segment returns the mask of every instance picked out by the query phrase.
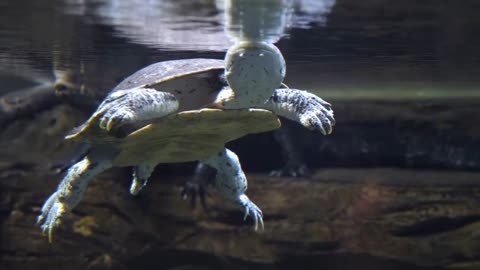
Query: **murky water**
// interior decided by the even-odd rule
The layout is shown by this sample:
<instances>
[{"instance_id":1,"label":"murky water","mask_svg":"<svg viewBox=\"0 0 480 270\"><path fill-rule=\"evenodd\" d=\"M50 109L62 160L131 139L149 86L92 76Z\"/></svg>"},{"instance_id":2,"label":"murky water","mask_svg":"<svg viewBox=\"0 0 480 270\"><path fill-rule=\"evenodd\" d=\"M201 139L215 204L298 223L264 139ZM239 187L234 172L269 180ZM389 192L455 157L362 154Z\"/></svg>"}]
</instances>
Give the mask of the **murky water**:
<instances>
[{"instance_id":1,"label":"murky water","mask_svg":"<svg viewBox=\"0 0 480 270\"><path fill-rule=\"evenodd\" d=\"M299 238L297 243L280 240L268 234L262 243L247 242L235 251L197 243L181 248L189 252L171 256L234 256L237 251L242 261L231 261L240 268L279 269L305 261L322 266L321 257L331 269L424 269L416 266L443 266L475 269L480 265L478 229L479 220L478 171L480 167L480 52L480 2L473 0L456 1L330 0L293 0L293 6L285 17L286 29L276 44L284 54L287 65L286 83L289 87L312 91L333 104L337 125L333 135L325 137L304 130L288 122L284 123L301 158L315 172L324 168L335 168L316 177L329 191L325 194L307 197L322 200L346 196L337 202L343 209L324 210L325 220L309 217L313 227L296 215L291 227L282 225L281 211L269 217L278 230ZM200 57L222 58L232 41L225 32L225 9L223 1L58 0L42 1L0 1L0 123L3 129L0 133L0 181L22 194L33 184L44 193L51 192L37 182L49 180L53 188L60 177L47 172L51 165L70 156L78 147L62 142L65 132L83 120L93 108L90 101L99 100L122 79L145 65L164 60ZM247 171L265 175L282 165L282 151L270 133L233 143L231 147L239 154ZM17 224L10 219L18 207L26 209L44 199L46 194L31 195L28 190L26 198L5 192L0 211L4 227ZM421 174L422 183L403 185L404 180L416 179L416 172L369 170L373 167L393 167L407 169L433 169L432 173ZM142 247L148 252L132 253L139 257L124 261L129 267L152 254L166 249ZM358 193L343 191L344 183L353 179L360 181L360 200L353 199ZM5 261L15 256L11 242L1 242ZM206 268L225 267L224 263L196 258L197 262ZM265 247L266 252L257 255L248 253L248 244ZM375 228L383 232L371 231L365 224L386 213L389 217L376 220ZM54 93L53 90L78 93L65 100ZM365 227L352 228L349 219L359 220ZM279 210L267 199L265 212ZM291 210L282 204L284 197L273 197L286 212ZM219 230L211 234L226 233L227 229L213 223ZM263 260L271 256L277 259L273 266ZM283 195L281 187L267 181L266 190L270 184ZM378 194L391 196L388 202L378 198ZM340 233L331 227L347 228L347 233ZM378 247L384 236L388 248ZM444 250L464 247L456 254ZM206 253L192 255L189 248ZM169 261L169 269L182 266ZM417 252L413 249L420 241L423 245ZM252 188L253 194L269 193ZM457 175L463 184L455 187ZM18 112L15 104L26 104ZM299 204L313 211L305 201ZM386 202L386 208L372 207ZM291 249L298 250L299 254L289 254ZM390 231L391 223L399 227ZM395 206L392 198L400 198Z\"/></svg>"},{"instance_id":2,"label":"murky water","mask_svg":"<svg viewBox=\"0 0 480 270\"><path fill-rule=\"evenodd\" d=\"M360 96L364 93L371 96L409 96L453 96L476 95L475 90L478 84L478 68L480 60L476 51L480 42L476 32L479 24L475 11L478 4L474 1L468 1L461 5L428 1L412 4L396 4L391 1L378 1L373 4L366 2L362 4L345 1L305 1L297 0L289 30L278 44L286 56L289 65L287 81L300 87L325 91L358 89L346 95L339 91L330 94L341 96ZM99 86L108 88L131 71L150 62L166 59L207 55L221 56L230 43L223 30L224 25L223 4L219 1L206 1L194 4L189 1L154 1L147 4L135 1L72 1L42 3L33 1L9 1L2 4L1 29L2 70L27 80L44 81L53 78L52 69L63 67L83 70L87 79L104 80L109 83L94 82ZM5 87L1 91L7 91L15 87Z\"/></svg>"}]
</instances>

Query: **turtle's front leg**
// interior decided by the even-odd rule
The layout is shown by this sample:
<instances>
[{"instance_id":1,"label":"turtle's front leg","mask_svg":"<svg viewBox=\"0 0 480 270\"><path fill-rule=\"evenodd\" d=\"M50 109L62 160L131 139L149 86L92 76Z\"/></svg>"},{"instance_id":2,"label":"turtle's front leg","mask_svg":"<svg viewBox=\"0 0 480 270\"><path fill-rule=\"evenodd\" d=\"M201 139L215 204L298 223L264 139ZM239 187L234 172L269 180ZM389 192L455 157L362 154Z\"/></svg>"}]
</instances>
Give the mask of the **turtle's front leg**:
<instances>
[{"instance_id":1,"label":"turtle's front leg","mask_svg":"<svg viewBox=\"0 0 480 270\"><path fill-rule=\"evenodd\" d=\"M111 167L110 161L106 160L97 160L87 156L72 166L68 171L58 186L56 191L49 197L42 207L41 212L37 219L37 224L42 223L41 228L44 233L48 232L48 236L50 243L52 238L52 233L55 227L59 226L64 215L70 211L80 202L89 181L92 177L102 172Z\"/></svg>"},{"instance_id":2,"label":"turtle's front leg","mask_svg":"<svg viewBox=\"0 0 480 270\"><path fill-rule=\"evenodd\" d=\"M207 165L213 167L217 171L214 183L215 189L226 199L236 204L245 214L244 220L249 215L252 217L255 223L255 230L258 230L258 224L260 224L263 230L263 215L261 210L244 194L247 189L247 179L242 169L237 155L233 152L225 148L222 152L203 161Z\"/></svg>"},{"instance_id":3,"label":"turtle's front leg","mask_svg":"<svg viewBox=\"0 0 480 270\"><path fill-rule=\"evenodd\" d=\"M325 135L330 134L335 123L333 111L330 103L327 102L315 95L306 91L294 89L277 89L269 100L264 104L260 105L260 107L270 110L279 115L302 124L305 127L312 130L318 130Z\"/></svg>"},{"instance_id":4,"label":"turtle's front leg","mask_svg":"<svg viewBox=\"0 0 480 270\"><path fill-rule=\"evenodd\" d=\"M176 98L173 94L166 92L158 91L154 89L144 88L136 88L132 89L115 91L106 97L92 117L99 117L99 123L100 127L109 131L120 126L136 122L141 120L145 120L162 117L171 113L177 111L179 104Z\"/></svg>"}]
</instances>

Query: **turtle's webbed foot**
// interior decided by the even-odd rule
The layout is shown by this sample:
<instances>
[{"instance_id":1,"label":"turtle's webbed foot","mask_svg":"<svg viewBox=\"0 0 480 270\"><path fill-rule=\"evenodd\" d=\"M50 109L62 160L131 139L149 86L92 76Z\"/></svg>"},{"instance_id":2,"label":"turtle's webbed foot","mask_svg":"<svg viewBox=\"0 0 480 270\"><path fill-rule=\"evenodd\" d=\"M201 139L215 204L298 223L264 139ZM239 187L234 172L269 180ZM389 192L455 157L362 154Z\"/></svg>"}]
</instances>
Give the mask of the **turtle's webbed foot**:
<instances>
[{"instance_id":1,"label":"turtle's webbed foot","mask_svg":"<svg viewBox=\"0 0 480 270\"><path fill-rule=\"evenodd\" d=\"M295 89L277 89L273 95L266 104L267 108L272 110L279 115L300 123L305 127L311 130L318 130L325 135L330 134L335 123L334 115L331 104L325 101L319 97L309 92Z\"/></svg>"},{"instance_id":2,"label":"turtle's webbed foot","mask_svg":"<svg viewBox=\"0 0 480 270\"><path fill-rule=\"evenodd\" d=\"M201 204L203 209L207 212L208 210L206 202L206 197L208 194L206 187L198 183L193 182L191 181L187 181L183 187L182 186L181 195L182 199L186 200L190 199L190 204L192 208L196 208L195 207L197 203L197 199L199 200Z\"/></svg>"},{"instance_id":3,"label":"turtle's webbed foot","mask_svg":"<svg viewBox=\"0 0 480 270\"><path fill-rule=\"evenodd\" d=\"M59 226L61 222L61 218L65 215L66 211L64 204L59 201L57 196L57 192L54 192L44 204L41 210L41 214L37 218L37 224L41 224L42 233L45 234L48 232L48 236L49 242L52 242L52 234L54 229Z\"/></svg>"},{"instance_id":4,"label":"turtle's webbed foot","mask_svg":"<svg viewBox=\"0 0 480 270\"><path fill-rule=\"evenodd\" d=\"M97 174L102 172L111 167L110 161L105 159L98 159L88 155L75 164L69 169L53 194L46 200L37 219L37 224L42 224L41 228L44 233L48 233L49 242L51 242L53 230L60 225L62 218L79 203L90 179Z\"/></svg>"},{"instance_id":5,"label":"turtle's webbed foot","mask_svg":"<svg viewBox=\"0 0 480 270\"><path fill-rule=\"evenodd\" d=\"M109 110L100 120L99 127L108 131L109 131L124 125L127 124L132 123L136 120L135 119L134 113L129 110L125 108L119 108L115 110Z\"/></svg>"},{"instance_id":6,"label":"turtle's webbed foot","mask_svg":"<svg viewBox=\"0 0 480 270\"><path fill-rule=\"evenodd\" d=\"M123 125L134 121L134 115L133 111L128 105L128 100L132 99L132 91L128 91L122 90L123 91L118 91L108 95L105 99L100 105L97 110L94 114L94 117L99 117L99 127L108 131Z\"/></svg>"},{"instance_id":7,"label":"turtle's webbed foot","mask_svg":"<svg viewBox=\"0 0 480 270\"><path fill-rule=\"evenodd\" d=\"M257 231L258 229L258 225L260 224L262 230L264 230L263 214L259 207L254 204L244 193L243 195L239 196L237 203L238 203L244 213L245 213L244 220L246 220L247 216L251 216L254 222L254 230Z\"/></svg>"},{"instance_id":8,"label":"turtle's webbed foot","mask_svg":"<svg viewBox=\"0 0 480 270\"><path fill-rule=\"evenodd\" d=\"M207 165L217 170L213 186L224 198L236 204L245 214L245 218L251 216L255 224L255 232L258 228L259 223L263 229L264 226L263 221L263 216L262 212L245 194L247 187L247 180L240 163L237 155L233 152L225 148L223 151L203 161Z\"/></svg>"},{"instance_id":9,"label":"turtle's webbed foot","mask_svg":"<svg viewBox=\"0 0 480 270\"><path fill-rule=\"evenodd\" d=\"M99 117L99 124L100 128L110 131L126 124L133 123L138 120L145 120L165 116L178 109L178 102L173 94L168 93L146 88L135 88L137 89L119 90L114 92L107 96L103 102L99 106L93 117Z\"/></svg>"},{"instance_id":10,"label":"turtle's webbed foot","mask_svg":"<svg viewBox=\"0 0 480 270\"><path fill-rule=\"evenodd\" d=\"M309 93L305 91L305 95L302 102L298 104L299 118L301 124L307 128L313 130L318 130L324 135L331 134L333 126L335 125L335 121L333 111L330 104L319 97Z\"/></svg>"},{"instance_id":11,"label":"turtle's webbed foot","mask_svg":"<svg viewBox=\"0 0 480 270\"><path fill-rule=\"evenodd\" d=\"M201 162L197 166L193 177L191 180L186 182L182 188L181 195L184 200L190 199L191 207L194 208L197 202L197 197L202 205L202 208L207 212L206 195L209 195L207 191L209 187L213 184L216 174L217 173L215 169Z\"/></svg>"}]
</instances>

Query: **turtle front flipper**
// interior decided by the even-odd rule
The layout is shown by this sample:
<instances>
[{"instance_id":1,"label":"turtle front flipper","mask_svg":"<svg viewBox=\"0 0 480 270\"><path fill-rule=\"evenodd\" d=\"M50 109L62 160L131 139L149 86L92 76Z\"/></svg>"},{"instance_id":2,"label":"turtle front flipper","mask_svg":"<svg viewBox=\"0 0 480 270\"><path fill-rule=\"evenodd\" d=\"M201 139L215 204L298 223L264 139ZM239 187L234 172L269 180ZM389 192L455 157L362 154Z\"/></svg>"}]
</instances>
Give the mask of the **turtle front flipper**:
<instances>
[{"instance_id":1,"label":"turtle front flipper","mask_svg":"<svg viewBox=\"0 0 480 270\"><path fill-rule=\"evenodd\" d=\"M226 199L236 204L245 214L245 220L248 215L250 215L254 221L255 225L254 229L257 230L259 223L263 230L264 223L262 211L244 194L247 189L247 180L237 156L235 153L225 148L223 151L203 161L207 165L212 167L217 170L214 185L215 189Z\"/></svg>"},{"instance_id":2,"label":"turtle front flipper","mask_svg":"<svg viewBox=\"0 0 480 270\"><path fill-rule=\"evenodd\" d=\"M126 124L130 124L139 121L152 119L162 117L178 110L179 103L174 95L170 93L158 91L154 89L146 88L134 88L132 89L116 91L107 96L99 106L97 110L92 116L89 121L98 119L100 128L110 131Z\"/></svg>"},{"instance_id":3,"label":"turtle front flipper","mask_svg":"<svg viewBox=\"0 0 480 270\"><path fill-rule=\"evenodd\" d=\"M331 134L335 121L331 104L327 102L315 95L306 91L294 89L277 89L269 100L264 104L259 107L271 110L276 114L282 116L299 123L311 130L319 130L324 135Z\"/></svg>"},{"instance_id":4,"label":"turtle front flipper","mask_svg":"<svg viewBox=\"0 0 480 270\"><path fill-rule=\"evenodd\" d=\"M69 169L57 188L56 192L51 195L44 204L41 210L41 214L37 217L37 223L42 224L41 227L43 233L48 233L49 240L51 243L53 230L60 225L62 218L79 203L90 179L94 176L106 170L111 167L111 162L107 159L100 159L87 155L85 158L78 162Z\"/></svg>"}]
</instances>

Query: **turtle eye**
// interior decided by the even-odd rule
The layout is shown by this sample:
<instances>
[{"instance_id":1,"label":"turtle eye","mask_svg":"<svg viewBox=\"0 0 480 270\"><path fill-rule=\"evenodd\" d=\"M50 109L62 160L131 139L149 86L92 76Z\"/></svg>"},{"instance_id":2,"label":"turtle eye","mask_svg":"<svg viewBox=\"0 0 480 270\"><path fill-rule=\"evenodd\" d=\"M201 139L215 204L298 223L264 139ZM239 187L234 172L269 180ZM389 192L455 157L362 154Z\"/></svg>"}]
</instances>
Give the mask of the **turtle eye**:
<instances>
[{"instance_id":1,"label":"turtle eye","mask_svg":"<svg viewBox=\"0 0 480 270\"><path fill-rule=\"evenodd\" d=\"M57 94L63 94L67 91L68 87L64 84L58 83L60 84L55 84L54 89Z\"/></svg>"}]
</instances>

